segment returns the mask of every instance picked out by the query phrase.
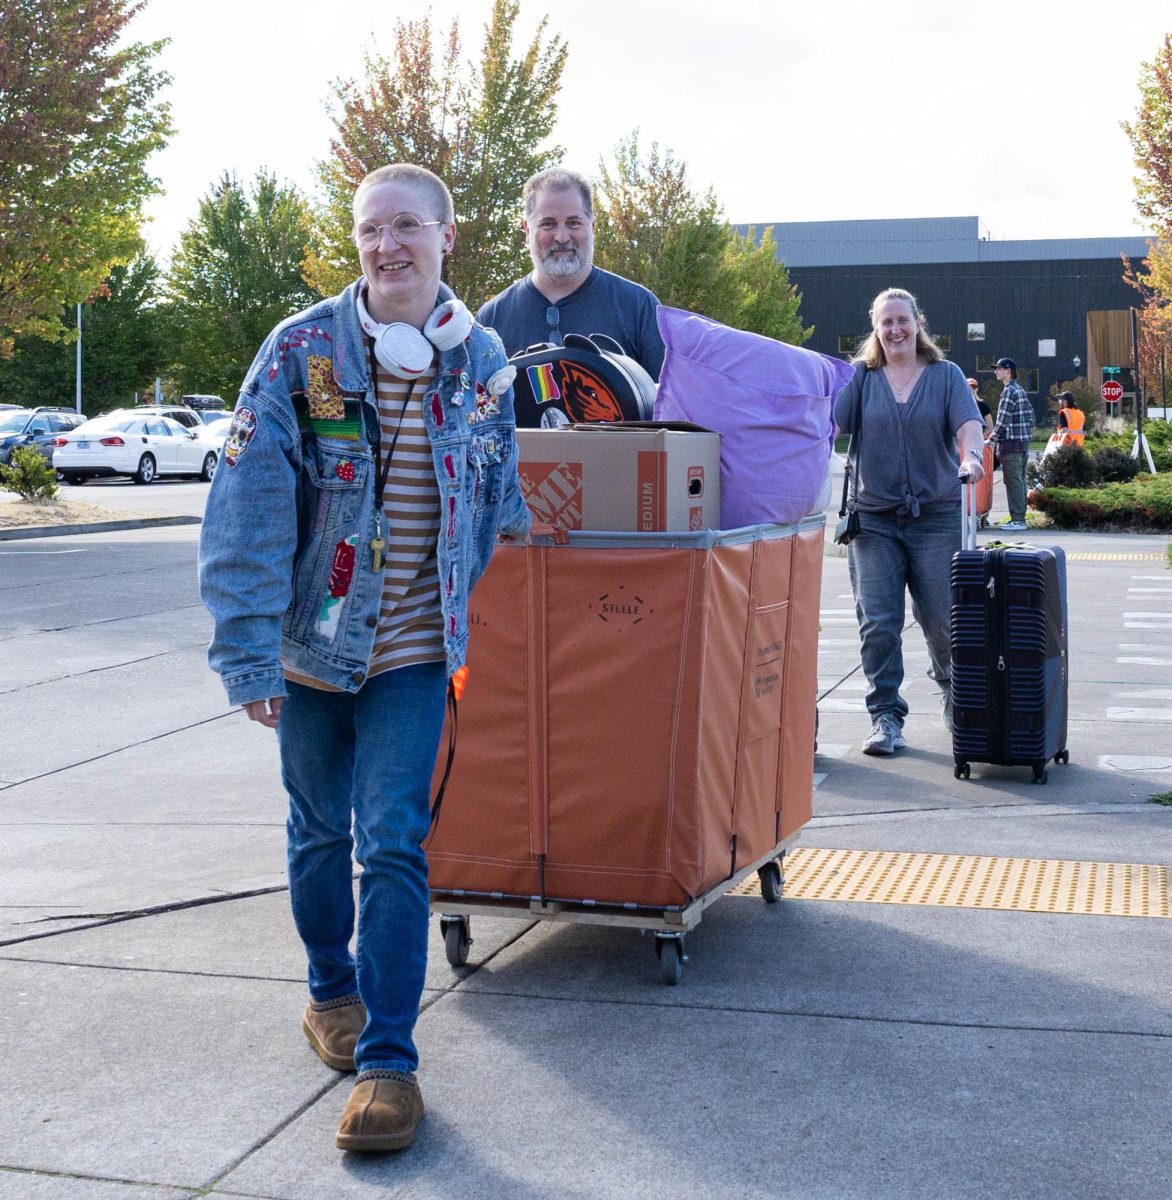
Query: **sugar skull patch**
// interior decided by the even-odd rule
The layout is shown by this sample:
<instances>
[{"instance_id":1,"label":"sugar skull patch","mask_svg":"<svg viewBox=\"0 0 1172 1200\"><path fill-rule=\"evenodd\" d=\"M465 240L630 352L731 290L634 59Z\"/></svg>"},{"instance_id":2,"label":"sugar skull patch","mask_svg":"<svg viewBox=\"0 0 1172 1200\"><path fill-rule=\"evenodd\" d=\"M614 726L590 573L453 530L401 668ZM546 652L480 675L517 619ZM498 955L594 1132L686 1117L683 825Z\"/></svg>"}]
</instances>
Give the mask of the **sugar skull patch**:
<instances>
[{"instance_id":1,"label":"sugar skull patch","mask_svg":"<svg viewBox=\"0 0 1172 1200\"><path fill-rule=\"evenodd\" d=\"M316 622L317 632L322 636L332 641L338 630L344 600L351 588L356 558L356 551L359 535L356 533L336 543L328 583L327 594L323 600Z\"/></svg>"},{"instance_id":2,"label":"sugar skull patch","mask_svg":"<svg viewBox=\"0 0 1172 1200\"><path fill-rule=\"evenodd\" d=\"M308 389L308 402L310 419L316 421L344 420L346 415L343 397L334 378L332 360L324 355L307 355Z\"/></svg>"},{"instance_id":3,"label":"sugar skull patch","mask_svg":"<svg viewBox=\"0 0 1172 1200\"><path fill-rule=\"evenodd\" d=\"M229 467L234 467L247 450L258 426L258 419L254 411L246 407L235 409L223 450L223 459Z\"/></svg>"}]
</instances>

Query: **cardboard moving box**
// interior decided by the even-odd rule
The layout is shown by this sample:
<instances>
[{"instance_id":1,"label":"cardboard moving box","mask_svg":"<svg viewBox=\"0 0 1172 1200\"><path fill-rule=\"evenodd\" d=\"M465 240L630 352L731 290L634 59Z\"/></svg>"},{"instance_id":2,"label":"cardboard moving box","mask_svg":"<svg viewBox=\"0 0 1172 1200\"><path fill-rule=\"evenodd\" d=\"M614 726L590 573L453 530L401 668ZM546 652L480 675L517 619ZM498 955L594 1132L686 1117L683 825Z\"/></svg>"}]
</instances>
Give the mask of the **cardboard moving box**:
<instances>
[{"instance_id":1,"label":"cardboard moving box","mask_svg":"<svg viewBox=\"0 0 1172 1200\"><path fill-rule=\"evenodd\" d=\"M517 435L521 489L536 520L566 529L644 532L697 532L720 527L720 435L687 423L629 422L620 424L592 424L550 429L518 429Z\"/></svg>"}]
</instances>

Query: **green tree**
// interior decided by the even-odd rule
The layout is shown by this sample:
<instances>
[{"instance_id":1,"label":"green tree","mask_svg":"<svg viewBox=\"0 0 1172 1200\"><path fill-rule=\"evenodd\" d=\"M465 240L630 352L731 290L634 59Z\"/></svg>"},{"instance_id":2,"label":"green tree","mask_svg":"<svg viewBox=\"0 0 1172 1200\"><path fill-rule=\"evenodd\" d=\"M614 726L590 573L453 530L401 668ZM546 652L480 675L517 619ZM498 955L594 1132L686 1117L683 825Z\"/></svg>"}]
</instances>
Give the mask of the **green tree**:
<instances>
[{"instance_id":1,"label":"green tree","mask_svg":"<svg viewBox=\"0 0 1172 1200\"><path fill-rule=\"evenodd\" d=\"M813 327L804 327L799 316L801 297L796 286L790 282L784 263L779 261L772 226L765 229L758 244L755 228L750 227L744 236L733 231L725 249L725 261L735 282L735 308L733 316L725 323L795 345L802 345L815 332Z\"/></svg>"},{"instance_id":2,"label":"green tree","mask_svg":"<svg viewBox=\"0 0 1172 1200\"><path fill-rule=\"evenodd\" d=\"M306 199L293 185L280 185L271 173L259 171L248 194L234 175L224 174L200 203L198 215L184 230L167 279L168 323L172 353L171 378L179 391L235 396L263 339L277 323L318 299L300 273L308 246L310 211Z\"/></svg>"},{"instance_id":3,"label":"green tree","mask_svg":"<svg viewBox=\"0 0 1172 1200\"><path fill-rule=\"evenodd\" d=\"M83 409L88 415L133 403L135 392L151 392L156 375L162 374L167 362L159 303L160 273L154 259L144 253L128 265L115 267L103 287L83 309L82 366ZM71 307L58 317L62 329L56 340L28 336L17 340L12 358L0 361L0 392L8 402L34 406L40 404L74 405L76 384L76 313Z\"/></svg>"},{"instance_id":4,"label":"green tree","mask_svg":"<svg viewBox=\"0 0 1172 1200\"><path fill-rule=\"evenodd\" d=\"M793 344L802 344L814 330L804 328L798 314L801 299L778 255L771 229L766 229L758 245L755 229L741 236L727 224L712 188L700 195L689 182L686 164L653 141L647 155L641 154L637 131L616 146L613 168L602 160L597 190L595 252L597 264L641 283L655 293L661 303L701 313L730 326L759 333Z\"/></svg>"},{"instance_id":5,"label":"green tree","mask_svg":"<svg viewBox=\"0 0 1172 1200\"><path fill-rule=\"evenodd\" d=\"M526 178L560 159L559 147L540 148L552 132L557 112L556 101L568 49L559 36L548 37L545 18L519 57L513 57L514 26L519 12L517 0L494 0L479 63L463 61L458 20L453 22L441 48L434 46L430 18L396 24L394 55L367 54L364 81L344 81L335 88L337 136L331 141L331 157L317 166L324 202L316 214L312 247L305 264L305 275L322 295L334 294L359 275L358 256L351 241L351 200L357 184L369 171L388 163L409 162L426 167L443 178L452 194L458 228L457 244L445 267L449 284L474 309L529 268L519 226L521 191Z\"/></svg>"},{"instance_id":6,"label":"green tree","mask_svg":"<svg viewBox=\"0 0 1172 1200\"><path fill-rule=\"evenodd\" d=\"M662 153L654 141L646 156L641 155L637 130L616 145L613 168L601 160L596 199L595 259L600 266L649 287L663 304L695 311L723 320L735 308L735 283L724 254L730 235L713 190L698 196L688 180L686 164L676 159L670 148Z\"/></svg>"},{"instance_id":7,"label":"green tree","mask_svg":"<svg viewBox=\"0 0 1172 1200\"><path fill-rule=\"evenodd\" d=\"M33 334L50 339L62 337L61 307L89 298L117 264L129 262L139 250L142 203L159 188L145 168L148 157L163 145L171 130L168 105L156 99L169 77L151 67L164 42L119 44L128 24L146 0L88 0L84 3L63 3L59 0L4 0L0 12L0 219L5 233L0 242L0 356L11 354L14 336Z\"/></svg>"}]
</instances>

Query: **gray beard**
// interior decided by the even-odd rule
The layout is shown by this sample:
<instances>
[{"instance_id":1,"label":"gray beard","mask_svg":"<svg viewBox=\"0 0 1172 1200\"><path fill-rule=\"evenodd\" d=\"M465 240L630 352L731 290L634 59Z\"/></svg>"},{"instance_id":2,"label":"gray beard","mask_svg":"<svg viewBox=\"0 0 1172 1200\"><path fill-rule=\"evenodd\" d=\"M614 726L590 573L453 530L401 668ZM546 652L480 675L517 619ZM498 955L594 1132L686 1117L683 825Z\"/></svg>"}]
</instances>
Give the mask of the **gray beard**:
<instances>
[{"instance_id":1,"label":"gray beard","mask_svg":"<svg viewBox=\"0 0 1172 1200\"><path fill-rule=\"evenodd\" d=\"M555 278L561 278L575 275L591 264L592 256L588 253L584 254L581 250L576 249L570 253L556 253L552 250L546 252L537 262L539 273Z\"/></svg>"}]
</instances>

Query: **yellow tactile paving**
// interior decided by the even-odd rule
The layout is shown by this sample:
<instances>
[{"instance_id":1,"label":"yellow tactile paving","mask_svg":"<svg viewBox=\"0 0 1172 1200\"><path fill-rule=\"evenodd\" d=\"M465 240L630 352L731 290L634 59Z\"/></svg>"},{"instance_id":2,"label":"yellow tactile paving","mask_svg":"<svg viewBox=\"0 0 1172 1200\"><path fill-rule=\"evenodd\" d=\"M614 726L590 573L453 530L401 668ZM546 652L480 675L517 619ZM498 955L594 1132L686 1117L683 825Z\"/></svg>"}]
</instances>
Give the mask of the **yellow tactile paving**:
<instances>
[{"instance_id":1,"label":"yellow tactile paving","mask_svg":"<svg viewBox=\"0 0 1172 1200\"><path fill-rule=\"evenodd\" d=\"M934 853L798 848L784 859L784 896L791 899L849 901L1092 915L1170 917L1168 868L1156 865L1034 859ZM760 889L756 877L750 877L729 894L752 895Z\"/></svg>"},{"instance_id":2,"label":"yellow tactile paving","mask_svg":"<svg viewBox=\"0 0 1172 1200\"><path fill-rule=\"evenodd\" d=\"M1141 553L1082 552L1073 552L1066 555L1067 561L1163 561L1166 556L1162 553L1145 552Z\"/></svg>"}]
</instances>

